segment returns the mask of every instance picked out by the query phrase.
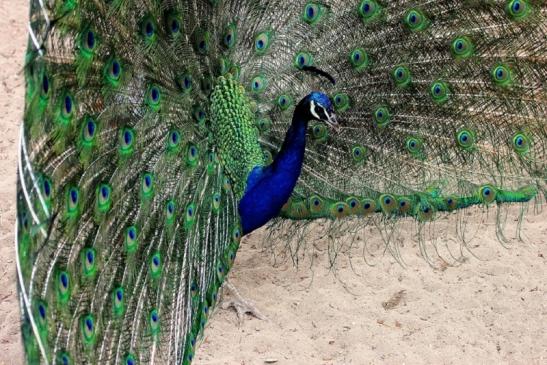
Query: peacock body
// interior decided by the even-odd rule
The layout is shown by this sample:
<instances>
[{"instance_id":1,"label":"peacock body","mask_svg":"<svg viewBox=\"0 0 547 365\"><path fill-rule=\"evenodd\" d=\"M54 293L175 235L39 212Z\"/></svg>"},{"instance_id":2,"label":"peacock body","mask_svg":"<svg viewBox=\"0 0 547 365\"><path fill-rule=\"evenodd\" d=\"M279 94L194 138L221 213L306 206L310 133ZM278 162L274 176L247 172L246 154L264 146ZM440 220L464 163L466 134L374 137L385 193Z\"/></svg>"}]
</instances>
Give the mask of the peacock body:
<instances>
[{"instance_id":1,"label":"peacock body","mask_svg":"<svg viewBox=\"0 0 547 365\"><path fill-rule=\"evenodd\" d=\"M235 258L241 237L278 216L286 220L328 219L333 224L343 219L349 226L368 224L391 225L408 218L422 226L442 215L471 206L498 207L508 202L526 204L545 195L547 135L545 81L547 77L547 9L542 1L524 0L458 1L290 0L31 0L30 35L25 67L26 89L24 122L21 131L18 191L17 258L25 350L28 363L103 364L190 363L221 286Z\"/></svg>"}]
</instances>

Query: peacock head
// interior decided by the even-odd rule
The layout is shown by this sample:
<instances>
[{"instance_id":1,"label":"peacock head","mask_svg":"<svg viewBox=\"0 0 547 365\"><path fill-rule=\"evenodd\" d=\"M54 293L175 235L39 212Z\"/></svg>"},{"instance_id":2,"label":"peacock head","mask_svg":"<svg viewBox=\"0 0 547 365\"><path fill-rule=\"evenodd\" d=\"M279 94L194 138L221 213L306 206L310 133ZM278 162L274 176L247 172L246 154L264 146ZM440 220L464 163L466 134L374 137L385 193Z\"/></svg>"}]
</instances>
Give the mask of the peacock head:
<instances>
[{"instance_id":1,"label":"peacock head","mask_svg":"<svg viewBox=\"0 0 547 365\"><path fill-rule=\"evenodd\" d=\"M329 97L325 94L321 92L311 92L304 100L304 106L309 114L307 119L310 120L314 119L321 121L325 123L330 127L336 130L340 127L339 126L333 105Z\"/></svg>"}]
</instances>

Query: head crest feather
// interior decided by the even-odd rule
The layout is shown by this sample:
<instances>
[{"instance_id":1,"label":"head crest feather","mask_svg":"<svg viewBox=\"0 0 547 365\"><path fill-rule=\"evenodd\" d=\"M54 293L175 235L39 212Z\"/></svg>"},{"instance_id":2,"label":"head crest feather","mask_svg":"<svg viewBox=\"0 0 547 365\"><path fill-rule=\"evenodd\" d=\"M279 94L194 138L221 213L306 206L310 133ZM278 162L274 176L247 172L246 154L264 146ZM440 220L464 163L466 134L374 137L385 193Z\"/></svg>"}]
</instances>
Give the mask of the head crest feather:
<instances>
[{"instance_id":1,"label":"head crest feather","mask_svg":"<svg viewBox=\"0 0 547 365\"><path fill-rule=\"evenodd\" d=\"M316 67L312 66L304 66L302 69L305 71L321 76L327 79L334 85L336 85L336 81L333 76L332 76L328 73Z\"/></svg>"}]
</instances>

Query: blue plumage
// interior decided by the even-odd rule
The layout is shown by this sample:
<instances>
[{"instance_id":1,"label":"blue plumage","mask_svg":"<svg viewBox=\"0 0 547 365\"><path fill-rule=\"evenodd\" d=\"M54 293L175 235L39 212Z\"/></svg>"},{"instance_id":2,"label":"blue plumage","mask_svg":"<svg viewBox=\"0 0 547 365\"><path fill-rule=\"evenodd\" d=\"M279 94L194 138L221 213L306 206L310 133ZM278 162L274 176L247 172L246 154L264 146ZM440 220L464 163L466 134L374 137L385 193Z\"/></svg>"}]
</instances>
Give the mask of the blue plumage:
<instances>
[{"instance_id":1,"label":"blue plumage","mask_svg":"<svg viewBox=\"0 0 547 365\"><path fill-rule=\"evenodd\" d=\"M272 164L266 167L256 166L248 176L246 191L238 206L243 230L243 234L247 234L260 227L279 214L282 207L287 201L291 195L301 172L306 144L306 133L309 121L317 117L310 112L313 108L326 110L323 115L320 111L318 116L326 119L330 116L334 115L332 103L327 95L320 92L312 92L299 103L294 113L291 126L287 132L285 139L280 151Z\"/></svg>"}]
</instances>

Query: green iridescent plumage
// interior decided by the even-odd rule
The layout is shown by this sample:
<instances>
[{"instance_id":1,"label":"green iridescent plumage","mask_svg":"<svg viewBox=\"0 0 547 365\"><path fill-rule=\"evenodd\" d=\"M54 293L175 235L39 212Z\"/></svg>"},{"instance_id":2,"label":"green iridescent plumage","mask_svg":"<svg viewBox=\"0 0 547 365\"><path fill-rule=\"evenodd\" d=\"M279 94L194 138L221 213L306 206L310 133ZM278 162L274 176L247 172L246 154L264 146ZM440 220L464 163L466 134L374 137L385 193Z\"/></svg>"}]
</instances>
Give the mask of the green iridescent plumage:
<instances>
[{"instance_id":1,"label":"green iridescent plumage","mask_svg":"<svg viewBox=\"0 0 547 365\"><path fill-rule=\"evenodd\" d=\"M502 210L507 203L540 204L546 193L547 138L545 93L546 57L545 8L540 0L464 1L306 0L252 0L48 1L31 0L30 28L32 32L24 67L26 89L20 153L17 201L17 261L22 314L22 332L27 363L99 364L191 363L228 272L234 263L243 230L237 208L248 187L248 178L256 167L284 168L275 163L293 119L302 100L314 90L329 95L340 126L336 131L321 121L309 121L303 162L297 186L271 226L294 220L299 223L271 231L275 237L304 240L310 226L305 222L322 218L332 240L341 233L355 234L362 227L378 227L380 235L410 221L417 226L418 236L436 220L474 205L483 211ZM335 86L326 80L324 72L335 78ZM386 246L397 244L388 234ZM263 191L265 197L278 191Z\"/></svg>"},{"instance_id":2,"label":"green iridescent plumage","mask_svg":"<svg viewBox=\"0 0 547 365\"><path fill-rule=\"evenodd\" d=\"M245 94L243 88L229 75L228 78L219 78L216 86L211 97L211 121L213 133L218 151L219 157L223 162L226 172L236 183L234 189L237 197L242 198L247 177L254 166L264 166L264 156L258 142L258 131L254 123L254 118L250 108L250 102ZM259 83L255 77L253 83Z\"/></svg>"}]
</instances>

